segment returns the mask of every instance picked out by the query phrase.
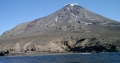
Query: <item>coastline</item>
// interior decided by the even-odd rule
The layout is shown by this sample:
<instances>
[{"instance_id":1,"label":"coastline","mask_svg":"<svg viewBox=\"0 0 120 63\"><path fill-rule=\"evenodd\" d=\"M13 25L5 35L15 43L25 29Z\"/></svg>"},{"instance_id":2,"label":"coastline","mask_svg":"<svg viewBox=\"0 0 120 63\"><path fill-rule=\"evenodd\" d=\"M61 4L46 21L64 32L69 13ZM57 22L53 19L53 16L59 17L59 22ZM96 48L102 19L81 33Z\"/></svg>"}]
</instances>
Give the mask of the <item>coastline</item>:
<instances>
[{"instance_id":1,"label":"coastline","mask_svg":"<svg viewBox=\"0 0 120 63\"><path fill-rule=\"evenodd\" d=\"M64 53L49 53L45 52L47 53L41 53L33 54L35 53L30 54L26 54L16 55L10 55L0 56L1 57L17 57L30 56L41 56L54 55L63 55L76 54L93 54L91 53L74 53L70 52Z\"/></svg>"}]
</instances>

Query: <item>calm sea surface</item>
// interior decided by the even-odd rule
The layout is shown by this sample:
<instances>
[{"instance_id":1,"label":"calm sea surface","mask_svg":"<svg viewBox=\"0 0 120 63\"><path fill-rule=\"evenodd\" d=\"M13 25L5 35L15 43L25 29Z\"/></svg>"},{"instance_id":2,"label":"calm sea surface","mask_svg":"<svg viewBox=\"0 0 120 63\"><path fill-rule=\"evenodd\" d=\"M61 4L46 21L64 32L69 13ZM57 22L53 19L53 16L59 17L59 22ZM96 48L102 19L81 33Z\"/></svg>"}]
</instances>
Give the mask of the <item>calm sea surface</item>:
<instances>
[{"instance_id":1,"label":"calm sea surface","mask_svg":"<svg viewBox=\"0 0 120 63\"><path fill-rule=\"evenodd\" d=\"M74 54L64 54L52 55L48 55L34 56L14 56L4 57L0 57L0 63L120 63L120 52L115 53L117 52L113 53L101 53L87 54L76 54L78 53Z\"/></svg>"}]
</instances>

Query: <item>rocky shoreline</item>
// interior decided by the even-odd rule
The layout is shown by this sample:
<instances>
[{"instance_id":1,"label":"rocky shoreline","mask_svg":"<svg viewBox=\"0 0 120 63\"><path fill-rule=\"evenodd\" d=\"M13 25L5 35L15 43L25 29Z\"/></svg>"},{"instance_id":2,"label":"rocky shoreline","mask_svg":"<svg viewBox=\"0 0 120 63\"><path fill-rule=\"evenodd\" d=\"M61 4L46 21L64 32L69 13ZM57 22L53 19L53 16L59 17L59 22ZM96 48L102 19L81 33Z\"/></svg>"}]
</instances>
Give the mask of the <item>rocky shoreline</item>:
<instances>
[{"instance_id":1,"label":"rocky shoreline","mask_svg":"<svg viewBox=\"0 0 120 63\"><path fill-rule=\"evenodd\" d=\"M57 42L53 42L51 43L55 45L53 46L58 46L53 48L52 46L54 45L49 44L51 45L51 49L50 47L46 49L42 50L38 48L37 47L36 45L28 46L29 47L25 49L27 50L19 50L19 51L14 49L10 49L2 50L0 52L0 56L9 56L24 55L31 55L42 54L57 53L95 53L110 52L119 52L119 50L116 45L112 44L102 44L95 38L90 38L92 39L88 38L85 38L80 40L72 42L71 41ZM45 48L49 45L45 46L43 47Z\"/></svg>"}]
</instances>

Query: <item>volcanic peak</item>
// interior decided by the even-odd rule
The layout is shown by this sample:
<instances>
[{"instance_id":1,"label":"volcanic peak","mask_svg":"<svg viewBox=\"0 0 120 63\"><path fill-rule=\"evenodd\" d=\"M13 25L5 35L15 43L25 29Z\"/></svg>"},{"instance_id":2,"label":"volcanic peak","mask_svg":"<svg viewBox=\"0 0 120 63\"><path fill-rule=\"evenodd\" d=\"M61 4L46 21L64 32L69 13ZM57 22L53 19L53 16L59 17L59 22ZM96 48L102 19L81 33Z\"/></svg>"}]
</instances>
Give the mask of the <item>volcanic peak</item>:
<instances>
[{"instance_id":1,"label":"volcanic peak","mask_svg":"<svg viewBox=\"0 0 120 63\"><path fill-rule=\"evenodd\" d=\"M72 6L79 5L76 3L72 3L74 4L65 4L65 6L68 5Z\"/></svg>"}]
</instances>

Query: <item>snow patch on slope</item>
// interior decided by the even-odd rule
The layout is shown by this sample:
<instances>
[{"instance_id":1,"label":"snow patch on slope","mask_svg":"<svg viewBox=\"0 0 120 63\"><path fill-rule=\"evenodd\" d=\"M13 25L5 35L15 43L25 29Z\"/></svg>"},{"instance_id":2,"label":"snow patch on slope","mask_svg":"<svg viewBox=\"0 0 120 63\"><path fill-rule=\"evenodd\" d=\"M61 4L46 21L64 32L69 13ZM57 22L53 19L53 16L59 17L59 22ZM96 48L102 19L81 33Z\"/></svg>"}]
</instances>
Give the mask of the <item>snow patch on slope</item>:
<instances>
[{"instance_id":1,"label":"snow patch on slope","mask_svg":"<svg viewBox=\"0 0 120 63\"><path fill-rule=\"evenodd\" d=\"M70 6L79 5L76 3L72 4L70 4Z\"/></svg>"},{"instance_id":2,"label":"snow patch on slope","mask_svg":"<svg viewBox=\"0 0 120 63\"><path fill-rule=\"evenodd\" d=\"M68 5L72 6L77 5L79 4L75 3L73 4L65 4L65 6Z\"/></svg>"}]
</instances>

